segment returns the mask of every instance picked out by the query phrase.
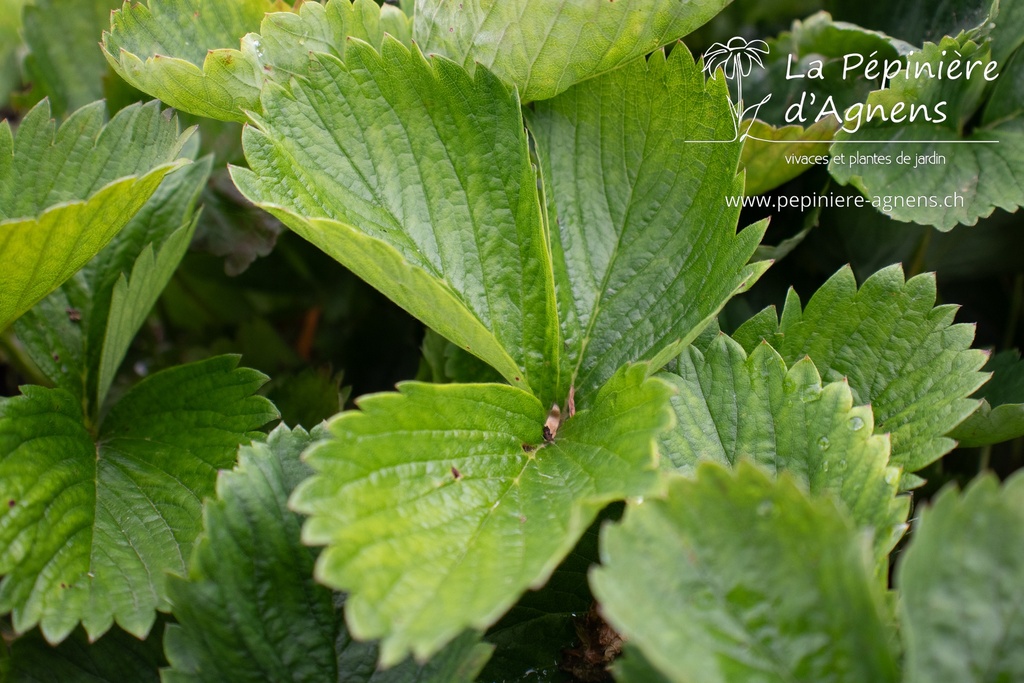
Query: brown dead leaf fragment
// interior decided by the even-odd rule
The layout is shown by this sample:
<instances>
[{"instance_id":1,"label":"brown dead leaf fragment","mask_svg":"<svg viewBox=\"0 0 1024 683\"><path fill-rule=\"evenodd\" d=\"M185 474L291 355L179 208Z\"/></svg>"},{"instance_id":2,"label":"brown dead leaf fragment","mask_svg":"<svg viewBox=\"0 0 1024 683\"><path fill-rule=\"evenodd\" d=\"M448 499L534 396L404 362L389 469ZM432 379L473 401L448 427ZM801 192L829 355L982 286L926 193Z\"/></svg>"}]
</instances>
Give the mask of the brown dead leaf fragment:
<instances>
[{"instance_id":1,"label":"brown dead leaf fragment","mask_svg":"<svg viewBox=\"0 0 1024 683\"><path fill-rule=\"evenodd\" d=\"M554 404L549 412L543 428L543 437L545 441L550 442L554 440L561 422L561 412L558 404Z\"/></svg>"},{"instance_id":2,"label":"brown dead leaf fragment","mask_svg":"<svg viewBox=\"0 0 1024 683\"><path fill-rule=\"evenodd\" d=\"M611 683L613 679L608 668L621 653L623 641L620 635L600 616L595 603L586 614L576 619L574 624L579 642L578 647L562 650L563 657L559 668L581 683Z\"/></svg>"}]
</instances>

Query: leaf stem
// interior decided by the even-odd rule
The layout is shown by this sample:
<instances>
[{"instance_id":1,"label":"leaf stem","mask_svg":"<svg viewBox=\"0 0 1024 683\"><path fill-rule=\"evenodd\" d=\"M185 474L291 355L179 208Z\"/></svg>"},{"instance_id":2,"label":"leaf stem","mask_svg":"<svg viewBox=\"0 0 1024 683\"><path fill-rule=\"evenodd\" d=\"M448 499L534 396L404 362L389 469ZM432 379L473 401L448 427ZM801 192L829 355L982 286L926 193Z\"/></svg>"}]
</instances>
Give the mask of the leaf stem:
<instances>
[{"instance_id":1,"label":"leaf stem","mask_svg":"<svg viewBox=\"0 0 1024 683\"><path fill-rule=\"evenodd\" d=\"M1011 298L1010 308L1008 312L1006 327L1002 344L1003 350L1013 348L1021 312L1022 304L1024 304L1024 273L1019 273L1015 276Z\"/></svg>"},{"instance_id":2,"label":"leaf stem","mask_svg":"<svg viewBox=\"0 0 1024 683\"><path fill-rule=\"evenodd\" d=\"M927 252L929 248L932 237L933 229L929 227L925 231L915 250L907 276L912 277L918 275L923 271L925 264Z\"/></svg>"},{"instance_id":3,"label":"leaf stem","mask_svg":"<svg viewBox=\"0 0 1024 683\"><path fill-rule=\"evenodd\" d=\"M53 387L53 382L41 372L36 364L31 360L20 341L13 335L13 328L9 327L0 334L0 359L9 365L30 383L48 387Z\"/></svg>"}]
</instances>

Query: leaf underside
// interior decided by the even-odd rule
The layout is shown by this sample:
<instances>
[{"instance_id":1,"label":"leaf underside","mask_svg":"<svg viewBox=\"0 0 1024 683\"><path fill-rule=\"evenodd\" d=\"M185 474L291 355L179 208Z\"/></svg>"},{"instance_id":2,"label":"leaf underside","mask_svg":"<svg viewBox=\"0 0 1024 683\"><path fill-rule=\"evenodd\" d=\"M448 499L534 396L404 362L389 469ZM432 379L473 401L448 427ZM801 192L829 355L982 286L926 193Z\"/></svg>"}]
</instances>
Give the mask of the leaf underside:
<instances>
[{"instance_id":1,"label":"leaf underside","mask_svg":"<svg viewBox=\"0 0 1024 683\"><path fill-rule=\"evenodd\" d=\"M188 161L177 157L192 131L180 134L176 120L160 112L157 102L127 106L104 125L105 111L103 101L89 105L73 113L55 133L46 100L27 113L13 136L8 121L0 122L0 260L5 265L0 274L0 330L68 279L116 235L149 198L166 174Z\"/></svg>"},{"instance_id":2,"label":"leaf underside","mask_svg":"<svg viewBox=\"0 0 1024 683\"><path fill-rule=\"evenodd\" d=\"M247 121L245 111L261 111L260 90L267 81L286 83L291 77L306 75L318 66L310 57L311 52L324 52L343 59L351 37L380 47L385 33L409 44L411 31L409 19L397 8L367 0L330 0L324 5L315 2L303 3L298 11L276 11L287 7L269 0L242 0L228 3L209 0L150 0L148 4L127 4L112 16L110 31L104 33L102 47L111 65L128 83L186 112L226 121Z\"/></svg>"}]
</instances>

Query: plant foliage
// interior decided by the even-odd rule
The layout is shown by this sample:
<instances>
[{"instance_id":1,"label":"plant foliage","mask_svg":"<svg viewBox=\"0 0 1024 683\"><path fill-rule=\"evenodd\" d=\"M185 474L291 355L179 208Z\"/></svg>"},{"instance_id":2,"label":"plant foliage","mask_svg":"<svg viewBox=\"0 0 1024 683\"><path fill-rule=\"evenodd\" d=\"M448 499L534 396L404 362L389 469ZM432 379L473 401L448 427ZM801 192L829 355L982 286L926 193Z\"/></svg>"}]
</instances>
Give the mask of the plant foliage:
<instances>
[{"instance_id":1,"label":"plant foliage","mask_svg":"<svg viewBox=\"0 0 1024 683\"><path fill-rule=\"evenodd\" d=\"M0 596L0 681L127 682L551 683L1011 681L1024 678L1024 586L1021 335L1024 275L1015 250L1024 179L1024 4L1018 0L913 0L892 8L876 1L426 0L87 0L0 0ZM916 108L945 115L901 120L876 114ZM953 56L976 64L972 77L948 75Z\"/></svg>"}]
</instances>

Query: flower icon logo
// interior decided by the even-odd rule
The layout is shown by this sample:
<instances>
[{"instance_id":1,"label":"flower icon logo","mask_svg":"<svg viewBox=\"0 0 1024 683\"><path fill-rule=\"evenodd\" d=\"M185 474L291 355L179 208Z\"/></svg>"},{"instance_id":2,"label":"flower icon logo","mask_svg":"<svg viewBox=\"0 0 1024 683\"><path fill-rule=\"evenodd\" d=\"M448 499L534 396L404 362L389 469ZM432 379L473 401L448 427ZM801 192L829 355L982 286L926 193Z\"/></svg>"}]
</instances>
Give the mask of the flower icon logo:
<instances>
[{"instance_id":1,"label":"flower icon logo","mask_svg":"<svg viewBox=\"0 0 1024 683\"><path fill-rule=\"evenodd\" d=\"M714 43L704 55L704 70L709 77L718 69L722 69L725 78L729 80L735 79L737 86L737 99L734 113L738 136L739 126L748 110L753 108L755 118L758 108L770 99L771 95L767 96L757 104L747 109L743 109L743 77L749 76L755 63L763 70L764 64L761 57L768 55L771 49L764 40L747 40L739 36L731 38L727 43Z\"/></svg>"},{"instance_id":2,"label":"flower icon logo","mask_svg":"<svg viewBox=\"0 0 1024 683\"><path fill-rule=\"evenodd\" d=\"M761 56L769 54L769 47L765 41L761 40L748 41L741 37L734 37L725 44L716 42L704 55L705 61L704 69L709 75L718 68L722 68L727 79L731 79L737 76L749 76L753 65L756 61L759 67L764 68Z\"/></svg>"}]
</instances>

